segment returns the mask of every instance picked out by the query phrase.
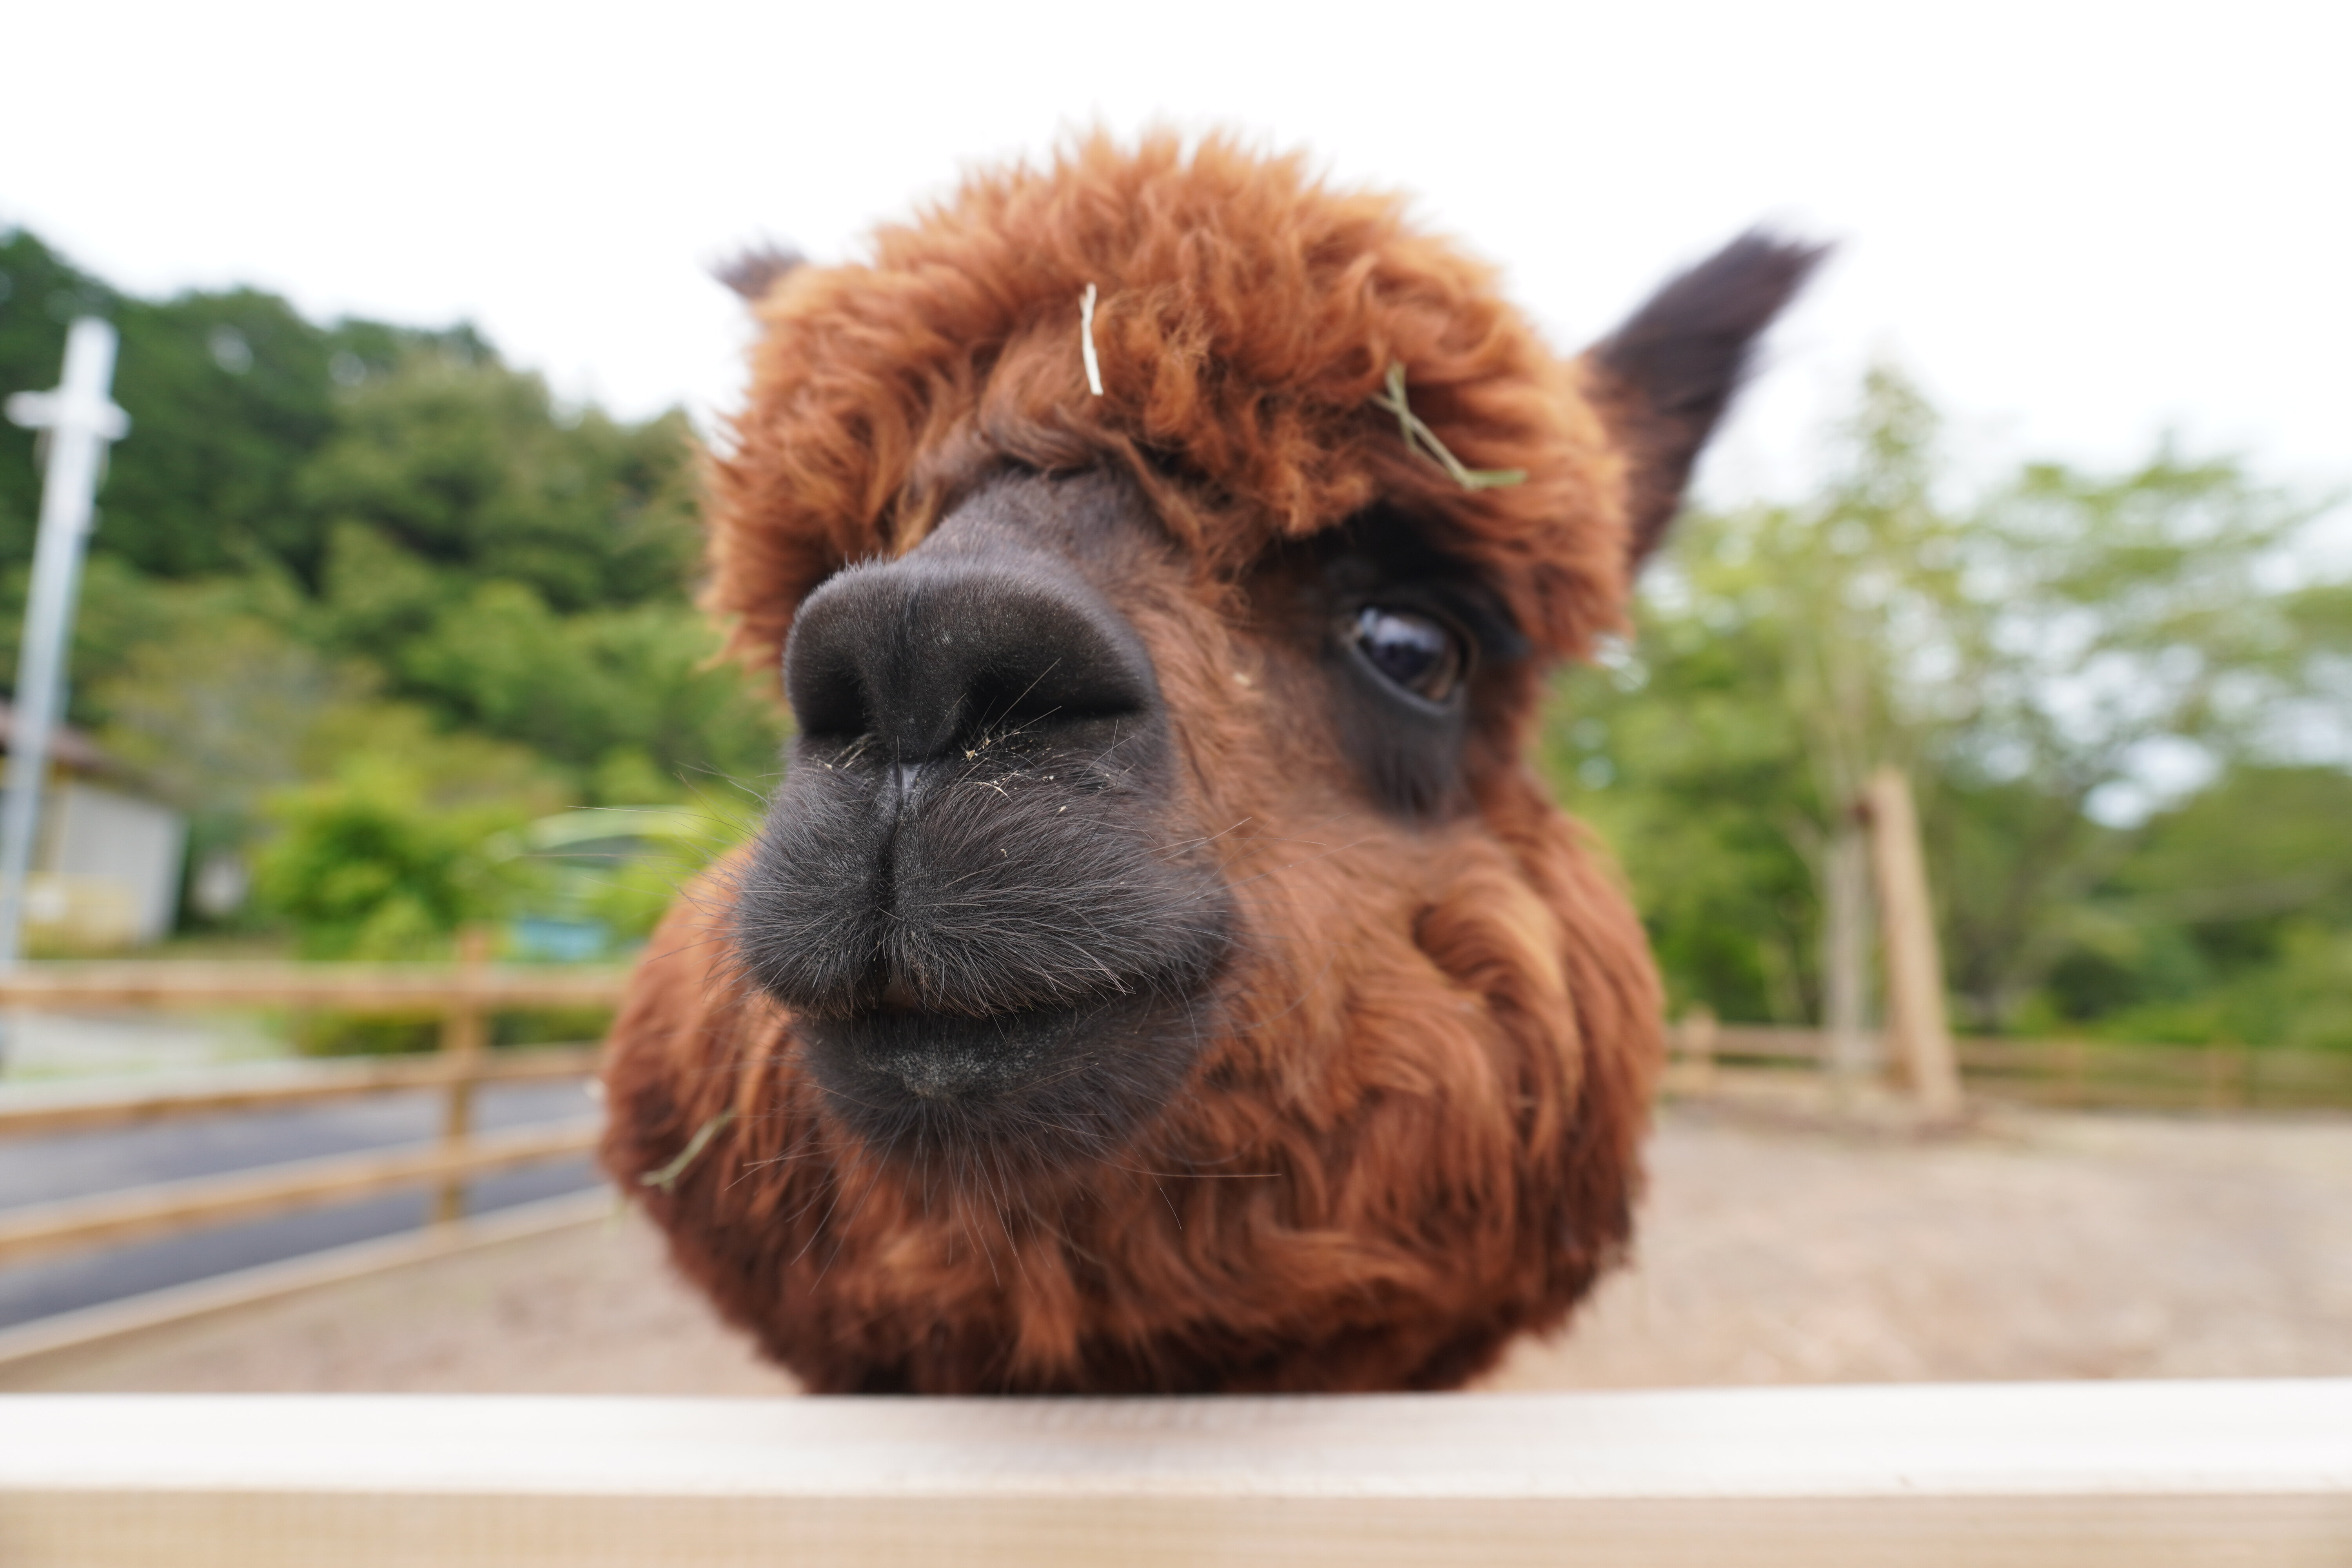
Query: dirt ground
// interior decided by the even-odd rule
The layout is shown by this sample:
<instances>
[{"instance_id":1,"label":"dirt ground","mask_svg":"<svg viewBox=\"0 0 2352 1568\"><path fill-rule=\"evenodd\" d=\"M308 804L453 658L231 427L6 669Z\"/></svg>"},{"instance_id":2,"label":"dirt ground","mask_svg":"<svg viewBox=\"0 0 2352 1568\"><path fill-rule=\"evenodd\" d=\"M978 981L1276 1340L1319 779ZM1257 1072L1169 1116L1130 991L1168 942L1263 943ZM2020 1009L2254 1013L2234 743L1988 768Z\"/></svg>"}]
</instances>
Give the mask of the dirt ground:
<instances>
[{"instance_id":1,"label":"dirt ground","mask_svg":"<svg viewBox=\"0 0 2352 1568\"><path fill-rule=\"evenodd\" d=\"M1928 1136L1760 1105L1713 1102L1672 1107L1660 1121L1637 1264L1607 1283L1562 1339L1521 1344L1485 1386L1515 1390L1862 1381L2352 1374L2352 1121L1995 1112L1964 1132ZM0 1386L18 1390L533 1392L766 1395L793 1390L669 1275L648 1228L628 1216L359 1280L227 1316L0 1370Z\"/></svg>"}]
</instances>

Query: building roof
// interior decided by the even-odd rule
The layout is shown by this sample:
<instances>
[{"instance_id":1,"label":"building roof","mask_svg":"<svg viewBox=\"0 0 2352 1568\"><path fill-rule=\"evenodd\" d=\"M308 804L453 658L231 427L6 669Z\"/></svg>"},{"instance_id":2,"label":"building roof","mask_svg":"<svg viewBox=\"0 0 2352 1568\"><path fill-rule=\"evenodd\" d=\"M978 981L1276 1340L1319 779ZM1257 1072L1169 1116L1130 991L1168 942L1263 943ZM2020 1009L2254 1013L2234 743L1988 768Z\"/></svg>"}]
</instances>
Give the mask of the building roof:
<instances>
[{"instance_id":1,"label":"building roof","mask_svg":"<svg viewBox=\"0 0 2352 1568\"><path fill-rule=\"evenodd\" d=\"M84 732L68 725L58 725L50 732L49 750L52 762L68 771L80 773L109 773L118 771L118 764ZM0 753L12 752L15 726L14 704L0 700Z\"/></svg>"}]
</instances>

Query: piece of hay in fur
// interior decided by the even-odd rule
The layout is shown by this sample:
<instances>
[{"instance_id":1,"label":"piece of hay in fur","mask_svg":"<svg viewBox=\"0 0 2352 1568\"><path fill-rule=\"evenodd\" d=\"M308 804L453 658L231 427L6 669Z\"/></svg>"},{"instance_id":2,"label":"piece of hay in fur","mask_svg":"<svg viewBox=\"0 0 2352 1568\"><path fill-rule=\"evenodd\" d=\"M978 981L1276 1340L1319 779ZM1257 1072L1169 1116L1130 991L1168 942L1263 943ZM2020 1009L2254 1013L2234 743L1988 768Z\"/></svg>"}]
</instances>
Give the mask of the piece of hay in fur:
<instances>
[{"instance_id":1,"label":"piece of hay in fur","mask_svg":"<svg viewBox=\"0 0 2352 1568\"><path fill-rule=\"evenodd\" d=\"M1425 423L1411 411L1406 396L1405 372L1402 363L1391 363L1387 374L1385 391L1374 394L1370 401L1377 407L1396 415L1407 447L1418 447L1433 459L1465 489L1474 490L1517 485L1527 480L1526 469L1481 470L1469 468L1456 458Z\"/></svg>"},{"instance_id":2,"label":"piece of hay in fur","mask_svg":"<svg viewBox=\"0 0 2352 1568\"><path fill-rule=\"evenodd\" d=\"M657 1170L643 1173L639 1178L641 1185L667 1190L735 1115L735 1110L731 1107L722 1110L703 1123L676 1157Z\"/></svg>"},{"instance_id":3,"label":"piece of hay in fur","mask_svg":"<svg viewBox=\"0 0 2352 1568\"><path fill-rule=\"evenodd\" d=\"M1097 296L1097 285L1089 281L1082 300L1082 353L1089 391L1096 397L1104 396L1104 390L1093 332L1094 313Z\"/></svg>"}]
</instances>

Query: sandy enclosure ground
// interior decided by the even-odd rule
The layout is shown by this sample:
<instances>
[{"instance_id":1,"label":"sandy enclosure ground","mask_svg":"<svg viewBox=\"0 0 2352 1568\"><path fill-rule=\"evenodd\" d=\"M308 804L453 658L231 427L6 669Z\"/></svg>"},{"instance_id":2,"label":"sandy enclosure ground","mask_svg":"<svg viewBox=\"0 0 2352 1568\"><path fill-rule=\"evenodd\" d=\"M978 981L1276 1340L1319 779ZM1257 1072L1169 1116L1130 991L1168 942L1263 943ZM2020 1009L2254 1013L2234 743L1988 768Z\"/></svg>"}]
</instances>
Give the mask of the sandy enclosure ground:
<instances>
[{"instance_id":1,"label":"sandy enclosure ground","mask_svg":"<svg viewBox=\"0 0 2352 1568\"><path fill-rule=\"evenodd\" d=\"M2210 1119L1999 1112L1963 1133L1927 1137L1758 1107L1706 1102L1664 1111L1652 1151L1653 1177L1636 1265L1612 1279L1560 1340L1522 1343L1486 1385L1505 1390L1859 1381L2352 1374L2352 1119ZM348 1283L236 1314L0 1370L0 1386L20 1390L529 1392L761 1394L793 1390L669 1274L651 1229L632 1215Z\"/></svg>"}]
</instances>

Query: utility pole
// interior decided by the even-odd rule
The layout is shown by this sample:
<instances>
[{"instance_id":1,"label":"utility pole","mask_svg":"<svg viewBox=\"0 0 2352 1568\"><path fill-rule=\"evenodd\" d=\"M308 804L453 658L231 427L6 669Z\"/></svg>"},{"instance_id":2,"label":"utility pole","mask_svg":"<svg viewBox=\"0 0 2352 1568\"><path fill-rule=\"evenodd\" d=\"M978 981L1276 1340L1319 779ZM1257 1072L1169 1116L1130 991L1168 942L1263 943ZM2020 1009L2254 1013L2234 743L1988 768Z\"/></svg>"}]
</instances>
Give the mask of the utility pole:
<instances>
[{"instance_id":1,"label":"utility pole","mask_svg":"<svg viewBox=\"0 0 2352 1568\"><path fill-rule=\"evenodd\" d=\"M128 433L130 419L109 397L119 338L109 322L80 317L69 327L61 384L50 393L16 393L6 401L5 413L18 426L47 432L47 458L31 590L24 623L8 747L7 787L0 809L0 973L14 968L21 954L24 909L49 745L63 695L66 656L97 486L102 475L107 447Z\"/></svg>"}]
</instances>

